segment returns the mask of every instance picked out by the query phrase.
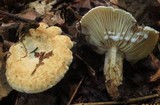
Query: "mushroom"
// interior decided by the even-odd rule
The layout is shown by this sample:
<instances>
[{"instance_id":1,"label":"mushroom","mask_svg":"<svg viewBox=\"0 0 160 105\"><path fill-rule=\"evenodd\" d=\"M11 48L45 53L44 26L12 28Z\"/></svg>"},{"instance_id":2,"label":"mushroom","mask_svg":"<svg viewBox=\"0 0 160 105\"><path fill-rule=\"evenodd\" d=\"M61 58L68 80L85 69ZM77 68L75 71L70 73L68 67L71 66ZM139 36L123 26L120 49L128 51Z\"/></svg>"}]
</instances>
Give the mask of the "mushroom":
<instances>
[{"instance_id":1,"label":"mushroom","mask_svg":"<svg viewBox=\"0 0 160 105\"><path fill-rule=\"evenodd\" d=\"M12 88L18 91L22 92L31 93L35 93L44 91L50 88L55 85L62 79L69 68L70 63L71 65L72 59L72 52L69 50L72 48L73 44L69 37L65 35L61 35L62 31L59 27L54 26L48 27L48 25L44 23L40 23L40 26L36 29L30 29L28 34L20 41L11 46L9 50L10 54L8 56L6 63L6 77L9 84Z\"/></svg>"},{"instance_id":2,"label":"mushroom","mask_svg":"<svg viewBox=\"0 0 160 105\"><path fill-rule=\"evenodd\" d=\"M96 46L96 49L94 49L97 53L104 54L105 54L104 71L106 88L111 97L115 99L119 97L121 95L118 91L118 87L122 84L123 78L123 60L124 58L128 61L132 63L136 63L138 60L142 59L152 52L158 40L158 32L152 28L147 26L143 27L137 25L137 21L135 19L130 13L120 9L116 9L112 7L99 6L90 10L89 12L84 15L80 21L81 29L82 34L86 34L86 40L92 45Z\"/></svg>"}]
</instances>

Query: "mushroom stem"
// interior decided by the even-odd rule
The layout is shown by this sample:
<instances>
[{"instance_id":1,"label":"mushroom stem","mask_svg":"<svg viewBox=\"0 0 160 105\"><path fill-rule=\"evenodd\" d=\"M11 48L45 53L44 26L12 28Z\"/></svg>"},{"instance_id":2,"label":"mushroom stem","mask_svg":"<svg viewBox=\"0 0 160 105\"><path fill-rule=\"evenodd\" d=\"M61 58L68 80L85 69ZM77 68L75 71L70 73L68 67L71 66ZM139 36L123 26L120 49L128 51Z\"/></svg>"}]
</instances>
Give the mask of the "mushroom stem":
<instances>
[{"instance_id":1,"label":"mushroom stem","mask_svg":"<svg viewBox=\"0 0 160 105\"><path fill-rule=\"evenodd\" d=\"M123 69L123 55L122 53L118 51L116 46L114 46L110 48L111 49L107 51L109 52L106 52L105 58L104 69L104 73L106 80L105 82L107 90L110 95L111 96L115 99L119 97L118 86L120 86L122 84L123 76L122 67Z\"/></svg>"}]
</instances>

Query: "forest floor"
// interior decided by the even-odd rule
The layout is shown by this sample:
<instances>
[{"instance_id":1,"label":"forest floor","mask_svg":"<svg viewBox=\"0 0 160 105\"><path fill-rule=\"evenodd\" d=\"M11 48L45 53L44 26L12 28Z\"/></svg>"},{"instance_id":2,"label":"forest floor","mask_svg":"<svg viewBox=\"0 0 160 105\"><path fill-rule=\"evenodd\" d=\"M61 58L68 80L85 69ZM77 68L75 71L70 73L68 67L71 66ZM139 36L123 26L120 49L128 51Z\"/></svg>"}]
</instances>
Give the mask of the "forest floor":
<instances>
[{"instance_id":1,"label":"forest floor","mask_svg":"<svg viewBox=\"0 0 160 105\"><path fill-rule=\"evenodd\" d=\"M51 26L53 25L58 26L62 29L64 33L68 35L75 43L74 47L72 49L74 58L72 63L70 66L68 71L63 79L55 86L46 91L39 93L33 94L29 94L23 93L13 90L5 97L0 100L0 105L103 105L124 104L128 104L159 105L160 103L160 46L158 42L156 46L152 53L146 58L141 60L134 65L125 60L123 66L123 84L119 88L121 94L121 98L116 101L111 98L107 92L105 85L105 79L103 73L104 59L104 55L100 55L95 52L91 49L91 46L86 43L84 39L76 29L76 25L80 20L83 15L88 12L91 8L102 5L105 6L111 6L125 10L131 13L136 19L139 25L143 25L150 26L160 32L160 0L40 0L39 5L34 7L28 5L35 0L0 0L0 42L1 46L0 57L2 65L5 67L6 55L10 47L10 43L14 43L18 41L22 33L26 33L30 28L34 28L36 23L42 21L46 23ZM37 6L44 6L45 10L41 9ZM48 4L52 2L51 6ZM45 1L46 5L43 4Z\"/></svg>"}]
</instances>

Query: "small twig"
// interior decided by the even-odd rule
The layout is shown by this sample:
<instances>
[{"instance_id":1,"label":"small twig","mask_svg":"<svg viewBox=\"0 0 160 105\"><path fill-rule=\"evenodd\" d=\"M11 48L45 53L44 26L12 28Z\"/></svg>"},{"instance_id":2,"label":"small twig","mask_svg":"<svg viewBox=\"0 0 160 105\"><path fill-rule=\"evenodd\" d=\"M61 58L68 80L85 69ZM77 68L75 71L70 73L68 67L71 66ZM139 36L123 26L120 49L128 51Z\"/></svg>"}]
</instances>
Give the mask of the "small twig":
<instances>
[{"instance_id":1,"label":"small twig","mask_svg":"<svg viewBox=\"0 0 160 105\"><path fill-rule=\"evenodd\" d=\"M72 96L69 101L67 105L69 105L73 102L72 101L76 94L82 83L84 79L84 77L83 77L78 84L73 94L72 95Z\"/></svg>"},{"instance_id":2,"label":"small twig","mask_svg":"<svg viewBox=\"0 0 160 105\"><path fill-rule=\"evenodd\" d=\"M35 53L38 49L38 47L37 47L32 51L29 53Z\"/></svg>"},{"instance_id":3,"label":"small twig","mask_svg":"<svg viewBox=\"0 0 160 105\"><path fill-rule=\"evenodd\" d=\"M5 12L1 10L0 9L0 14L3 15L5 15L11 18L17 19L27 23L29 22L33 22L36 23L36 21L24 18L20 17L10 13Z\"/></svg>"},{"instance_id":4,"label":"small twig","mask_svg":"<svg viewBox=\"0 0 160 105\"><path fill-rule=\"evenodd\" d=\"M121 102L95 102L93 103L84 103L72 104L70 105L120 105L125 103Z\"/></svg>"},{"instance_id":5,"label":"small twig","mask_svg":"<svg viewBox=\"0 0 160 105\"><path fill-rule=\"evenodd\" d=\"M95 77L96 74L94 69L81 57L77 54L75 52L75 56L83 62L88 68L89 75L95 80L96 80L96 75Z\"/></svg>"},{"instance_id":6,"label":"small twig","mask_svg":"<svg viewBox=\"0 0 160 105\"><path fill-rule=\"evenodd\" d=\"M125 102L126 101L121 101L115 102L117 101L105 102L99 102L89 103L85 103L71 104L74 105L115 105L119 104L117 105L122 104L126 104L133 103L137 102L142 101L153 98L157 98L160 97L158 94L152 94L154 95L143 96L145 97L132 98Z\"/></svg>"},{"instance_id":7,"label":"small twig","mask_svg":"<svg viewBox=\"0 0 160 105\"><path fill-rule=\"evenodd\" d=\"M133 103L145 100L153 98L156 98L160 97L159 94L154 94L146 96L136 98L132 98L127 101L127 103Z\"/></svg>"}]
</instances>

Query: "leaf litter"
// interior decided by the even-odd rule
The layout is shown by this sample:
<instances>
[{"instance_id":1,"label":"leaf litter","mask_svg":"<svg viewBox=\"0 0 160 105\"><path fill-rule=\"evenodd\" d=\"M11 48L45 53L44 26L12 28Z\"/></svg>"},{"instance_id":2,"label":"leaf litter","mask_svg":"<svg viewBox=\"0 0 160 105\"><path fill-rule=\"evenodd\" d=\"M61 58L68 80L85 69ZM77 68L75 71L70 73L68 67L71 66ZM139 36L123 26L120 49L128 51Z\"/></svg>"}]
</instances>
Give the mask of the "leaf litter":
<instances>
[{"instance_id":1,"label":"leaf litter","mask_svg":"<svg viewBox=\"0 0 160 105\"><path fill-rule=\"evenodd\" d=\"M67 73L63 80L54 87L44 92L35 94L27 94L18 92L13 90L10 94L1 100L0 103L2 105L10 104L15 105L62 105L77 104L81 105L85 103L84 105L89 105L90 102L93 105L102 105L106 102L111 102L110 104L114 103L109 96L105 88L104 82L103 71L102 73L104 57L105 56L97 54L91 50L92 46L87 44L84 39L79 37L79 33L76 29L76 25L84 14L92 8L96 6L102 5L107 6L112 6L123 9L130 12L137 20L140 25L144 24L152 27L160 31L160 26L159 22L160 20L159 13L160 5L159 0L138 0L134 1L130 0L52 0L41 0L37 1L33 0L25 1L13 0L10 2L7 0L2 0L0 3L0 10L15 15L14 19L12 16L6 15L0 13L0 35L2 38L0 54L1 64L5 65L6 54L11 44L18 41L22 37L21 34L28 31L27 30L33 27L33 22L37 23L41 21L45 22L50 26L55 25L61 27L64 33L68 34L72 39L75 43L73 50L74 55L74 59L69 71ZM132 65L125 61L124 66L124 79L123 84L120 88L122 98L118 101L125 101L140 97L143 100L131 102L137 104L156 104L160 103L160 98L156 96L159 94L160 96L160 60L160 50L158 49L159 43L152 53L146 58L133 65ZM36 2L39 6L30 6L31 2ZM41 65L44 55L43 57L37 56L41 58L40 63ZM145 98L149 95L152 98ZM14 2L15 4L11 6ZM21 16L22 20L19 18ZM26 21L21 21L24 19ZM19 24L23 23L23 25Z\"/></svg>"}]
</instances>

